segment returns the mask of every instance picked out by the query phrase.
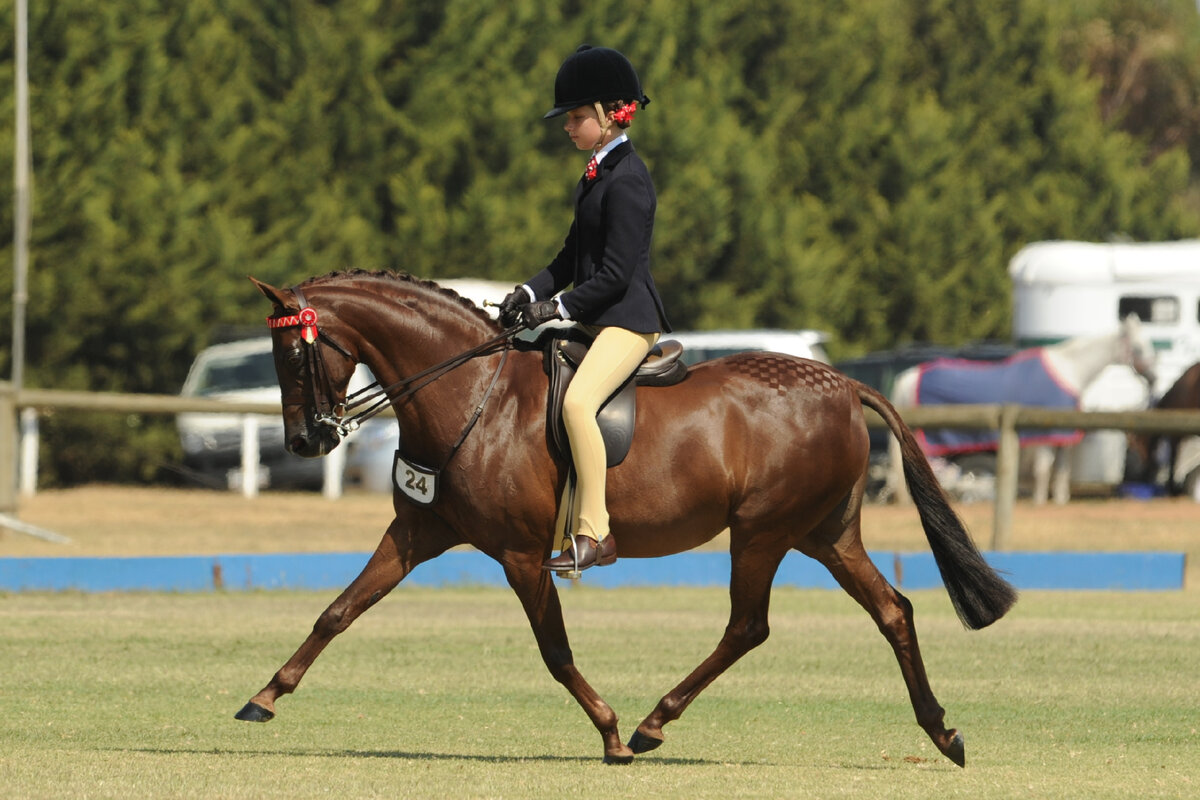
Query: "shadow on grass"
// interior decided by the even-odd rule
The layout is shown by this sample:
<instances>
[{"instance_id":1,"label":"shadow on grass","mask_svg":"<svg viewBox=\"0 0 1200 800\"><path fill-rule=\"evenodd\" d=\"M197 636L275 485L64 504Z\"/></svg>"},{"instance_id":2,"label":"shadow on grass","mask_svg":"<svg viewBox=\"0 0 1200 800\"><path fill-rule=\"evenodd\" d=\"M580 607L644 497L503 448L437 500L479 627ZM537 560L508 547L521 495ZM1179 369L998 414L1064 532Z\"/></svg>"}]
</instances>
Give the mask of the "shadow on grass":
<instances>
[{"instance_id":1,"label":"shadow on grass","mask_svg":"<svg viewBox=\"0 0 1200 800\"><path fill-rule=\"evenodd\" d=\"M285 750L202 748L160 748L146 747L132 748L110 747L104 749L110 752L167 755L193 755L269 757L383 759L419 762L459 761L496 764L546 763L586 765L603 763L601 758L589 756L540 755L516 756L422 752L390 750ZM621 766L644 765L691 767L789 767L798 765L766 761L733 761L722 759L685 758L642 755L635 757L632 765L608 765L618 770ZM844 763L810 764L809 767L837 770L864 771L895 771L908 765L889 760L884 763ZM921 759L917 762L928 766L945 767L947 771L958 772L958 768L943 759Z\"/></svg>"},{"instance_id":2,"label":"shadow on grass","mask_svg":"<svg viewBox=\"0 0 1200 800\"><path fill-rule=\"evenodd\" d=\"M528 762L572 763L580 764L601 763L602 759L598 757L547 755L513 756L374 750L258 750L210 748L205 749L137 747L109 747L104 749L110 752L168 755L258 756L315 758L328 757L332 758L389 759L416 761L461 761L506 764L516 764ZM634 758L634 763L651 763L676 766L727 766L734 762L722 760L653 757L648 756ZM779 766L763 762L742 762L740 766Z\"/></svg>"}]
</instances>

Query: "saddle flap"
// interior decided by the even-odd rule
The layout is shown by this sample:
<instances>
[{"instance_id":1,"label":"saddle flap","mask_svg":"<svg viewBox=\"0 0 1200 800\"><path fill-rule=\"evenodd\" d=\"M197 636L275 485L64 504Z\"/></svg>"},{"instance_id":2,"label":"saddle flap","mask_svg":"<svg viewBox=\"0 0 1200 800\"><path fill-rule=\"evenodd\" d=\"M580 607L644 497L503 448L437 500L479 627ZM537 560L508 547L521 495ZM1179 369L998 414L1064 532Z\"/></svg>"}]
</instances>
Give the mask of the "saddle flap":
<instances>
[{"instance_id":1,"label":"saddle flap","mask_svg":"<svg viewBox=\"0 0 1200 800\"><path fill-rule=\"evenodd\" d=\"M616 466L624 460L631 446L636 419L636 387L640 385L649 386L665 386L679 383L687 376L688 367L680 358L684 347L677 341L669 340L655 345L633 376L628 380L602 405L597 417L605 444L607 467ZM570 455L569 443L562 420L562 403L568 384L588 351L588 344L580 340L555 338L551 341L547 350L547 369L550 379L547 413L547 424L552 441L561 454Z\"/></svg>"}]
</instances>

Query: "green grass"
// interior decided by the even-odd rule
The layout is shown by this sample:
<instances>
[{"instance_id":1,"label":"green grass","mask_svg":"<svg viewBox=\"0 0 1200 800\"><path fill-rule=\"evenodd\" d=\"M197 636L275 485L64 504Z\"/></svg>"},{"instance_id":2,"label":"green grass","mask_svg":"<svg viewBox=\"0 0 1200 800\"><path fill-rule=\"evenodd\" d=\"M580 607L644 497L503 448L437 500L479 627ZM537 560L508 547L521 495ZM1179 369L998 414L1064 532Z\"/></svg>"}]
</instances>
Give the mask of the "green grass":
<instances>
[{"instance_id":1,"label":"green grass","mask_svg":"<svg viewBox=\"0 0 1200 800\"><path fill-rule=\"evenodd\" d=\"M505 589L399 589L334 642L269 724L246 724L231 718L296 648L332 595L312 593L157 595L0 595L0 785L5 797L392 797L931 798L1170 798L1200 795L1200 601L1185 594L1028 593L1008 617L984 632L963 632L941 592L913 593L926 667L949 722L966 735L967 767L961 770L939 755L916 724L892 653L865 614L841 593L780 589L773 598L771 638L710 687L667 732L667 744L628 767L605 767L599 737L579 708L545 671L518 603ZM563 592L577 665L620 715L625 738L663 694L710 652L726 622L724 591L692 589L606 591L578 588Z\"/></svg>"}]
</instances>

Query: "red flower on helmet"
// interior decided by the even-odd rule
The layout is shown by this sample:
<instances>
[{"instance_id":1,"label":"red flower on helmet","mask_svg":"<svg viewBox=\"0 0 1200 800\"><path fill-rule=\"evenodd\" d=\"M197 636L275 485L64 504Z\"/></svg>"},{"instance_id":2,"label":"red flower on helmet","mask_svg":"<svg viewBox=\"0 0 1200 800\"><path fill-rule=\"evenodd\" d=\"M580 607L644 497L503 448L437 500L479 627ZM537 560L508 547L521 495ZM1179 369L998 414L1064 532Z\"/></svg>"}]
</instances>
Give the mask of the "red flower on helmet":
<instances>
[{"instance_id":1,"label":"red flower on helmet","mask_svg":"<svg viewBox=\"0 0 1200 800\"><path fill-rule=\"evenodd\" d=\"M617 108L613 112L613 117L614 121L622 125L626 125L632 122L635 113L639 104L635 101Z\"/></svg>"}]
</instances>

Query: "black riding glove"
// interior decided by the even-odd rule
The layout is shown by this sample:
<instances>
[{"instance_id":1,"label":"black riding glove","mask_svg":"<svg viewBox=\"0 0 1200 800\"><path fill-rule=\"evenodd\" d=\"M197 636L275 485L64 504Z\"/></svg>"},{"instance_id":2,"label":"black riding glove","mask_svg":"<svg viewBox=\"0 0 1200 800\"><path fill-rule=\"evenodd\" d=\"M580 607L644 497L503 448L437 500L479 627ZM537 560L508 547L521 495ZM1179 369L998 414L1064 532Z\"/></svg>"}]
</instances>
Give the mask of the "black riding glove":
<instances>
[{"instance_id":1,"label":"black riding glove","mask_svg":"<svg viewBox=\"0 0 1200 800\"><path fill-rule=\"evenodd\" d=\"M556 300L547 300L525 304L521 310L522 320L526 327L531 330L549 321L562 319Z\"/></svg>"},{"instance_id":2,"label":"black riding glove","mask_svg":"<svg viewBox=\"0 0 1200 800\"><path fill-rule=\"evenodd\" d=\"M520 307L529 302L529 295L523 286L517 285L515 289L506 296L498 307L498 319L505 328L512 327L522 320Z\"/></svg>"}]
</instances>

